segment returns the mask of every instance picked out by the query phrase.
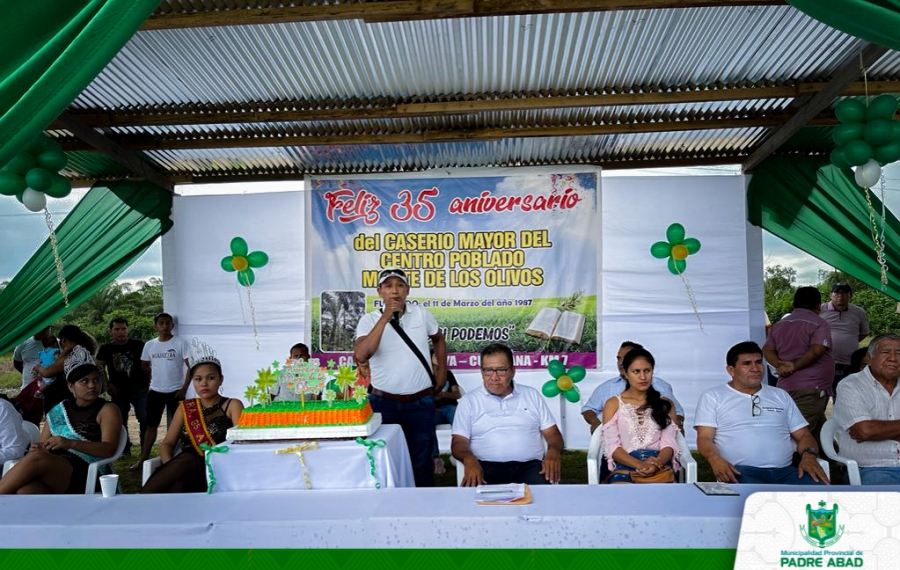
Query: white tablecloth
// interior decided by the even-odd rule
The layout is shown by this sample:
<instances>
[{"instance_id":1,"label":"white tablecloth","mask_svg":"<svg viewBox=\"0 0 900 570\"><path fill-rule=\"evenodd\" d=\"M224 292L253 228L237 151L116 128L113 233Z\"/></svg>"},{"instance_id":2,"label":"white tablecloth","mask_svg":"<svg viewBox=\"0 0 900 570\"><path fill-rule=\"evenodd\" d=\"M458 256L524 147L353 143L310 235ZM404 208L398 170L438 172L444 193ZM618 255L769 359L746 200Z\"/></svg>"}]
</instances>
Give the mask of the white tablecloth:
<instances>
[{"instance_id":1,"label":"white tablecloth","mask_svg":"<svg viewBox=\"0 0 900 570\"><path fill-rule=\"evenodd\" d=\"M228 443L228 453L213 453L210 460L216 480L214 493L242 491L306 490L304 471L299 458L295 453L279 454L275 452L304 442L298 440L266 443ZM353 440L324 440L318 440L318 448L302 451L312 489L374 489L376 481L372 474L365 446ZM413 473L405 438L399 425L383 425L368 439L373 441L384 440L385 446L373 449L377 479L382 487L414 487Z\"/></svg>"},{"instance_id":2,"label":"white tablecloth","mask_svg":"<svg viewBox=\"0 0 900 570\"><path fill-rule=\"evenodd\" d=\"M110 498L94 495L0 497L0 548L317 548L471 548L737 548L744 502L752 492L827 490L819 487L735 485L741 496L706 496L691 484L602 486L568 485L532 487L534 503L521 506L477 506L472 488L414 488L404 489L247 492L173 495L122 495ZM861 487L828 487L830 501L841 491L869 490Z\"/></svg>"}]
</instances>

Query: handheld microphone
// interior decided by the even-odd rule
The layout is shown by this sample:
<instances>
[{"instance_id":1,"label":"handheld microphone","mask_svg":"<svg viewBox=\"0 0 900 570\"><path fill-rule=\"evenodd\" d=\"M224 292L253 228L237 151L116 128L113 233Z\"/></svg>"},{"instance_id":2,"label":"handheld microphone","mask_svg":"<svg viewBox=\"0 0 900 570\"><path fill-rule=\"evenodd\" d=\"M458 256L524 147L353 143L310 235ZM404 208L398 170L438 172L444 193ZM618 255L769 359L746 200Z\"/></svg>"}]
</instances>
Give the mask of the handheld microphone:
<instances>
[{"instance_id":1,"label":"handheld microphone","mask_svg":"<svg viewBox=\"0 0 900 570\"><path fill-rule=\"evenodd\" d=\"M398 323L399 323L399 317L400 319L399 312L400 311L394 311L392 314L391 319L393 322Z\"/></svg>"}]
</instances>

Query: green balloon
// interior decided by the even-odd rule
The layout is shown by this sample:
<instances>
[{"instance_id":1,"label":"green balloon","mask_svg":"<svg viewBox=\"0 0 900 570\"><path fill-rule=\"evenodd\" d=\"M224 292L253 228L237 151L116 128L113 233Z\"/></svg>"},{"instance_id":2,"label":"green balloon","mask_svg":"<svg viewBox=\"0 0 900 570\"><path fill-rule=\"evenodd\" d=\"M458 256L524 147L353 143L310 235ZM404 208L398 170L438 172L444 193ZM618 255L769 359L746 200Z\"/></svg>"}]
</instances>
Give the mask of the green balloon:
<instances>
[{"instance_id":1,"label":"green balloon","mask_svg":"<svg viewBox=\"0 0 900 570\"><path fill-rule=\"evenodd\" d=\"M233 255L241 256L245 258L248 254L249 249L246 241L241 237L236 237L231 240L230 245L231 250Z\"/></svg>"},{"instance_id":2,"label":"green balloon","mask_svg":"<svg viewBox=\"0 0 900 570\"><path fill-rule=\"evenodd\" d=\"M688 250L689 254L693 254L697 253L700 249L701 245L699 240L695 238L686 238L683 243Z\"/></svg>"},{"instance_id":3,"label":"green balloon","mask_svg":"<svg viewBox=\"0 0 900 570\"><path fill-rule=\"evenodd\" d=\"M72 188L71 181L58 173L53 175L53 181L50 187L45 192L46 195L53 198L64 198L70 193Z\"/></svg>"},{"instance_id":4,"label":"green balloon","mask_svg":"<svg viewBox=\"0 0 900 570\"><path fill-rule=\"evenodd\" d=\"M566 372L566 368L559 360L555 359L549 362L547 367L548 371L555 380L557 378Z\"/></svg>"},{"instance_id":5,"label":"green balloon","mask_svg":"<svg viewBox=\"0 0 900 570\"><path fill-rule=\"evenodd\" d=\"M865 141L875 148L887 143L893 138L893 130L891 121L880 119L876 119L866 124L864 131L864 137Z\"/></svg>"},{"instance_id":6,"label":"green balloon","mask_svg":"<svg viewBox=\"0 0 900 570\"><path fill-rule=\"evenodd\" d=\"M37 156L37 165L55 174L65 167L68 162L68 157L63 151L50 150L44 152Z\"/></svg>"},{"instance_id":7,"label":"green balloon","mask_svg":"<svg viewBox=\"0 0 900 570\"><path fill-rule=\"evenodd\" d=\"M570 390L565 391L563 394L568 401L572 403L577 403L580 399L580 393L578 390L578 388L573 386Z\"/></svg>"},{"instance_id":8,"label":"green balloon","mask_svg":"<svg viewBox=\"0 0 900 570\"><path fill-rule=\"evenodd\" d=\"M249 268L245 270L238 272L238 280L241 285L249 287L254 283L255 277L252 269Z\"/></svg>"},{"instance_id":9,"label":"green balloon","mask_svg":"<svg viewBox=\"0 0 900 570\"><path fill-rule=\"evenodd\" d=\"M883 166L900 160L900 141L894 141L879 147L874 152L874 159Z\"/></svg>"},{"instance_id":10,"label":"green balloon","mask_svg":"<svg viewBox=\"0 0 900 570\"><path fill-rule=\"evenodd\" d=\"M258 268L263 266L267 264L269 260L268 256L265 252L261 251L255 251L247 255L248 261L251 266Z\"/></svg>"},{"instance_id":11,"label":"green balloon","mask_svg":"<svg viewBox=\"0 0 900 570\"><path fill-rule=\"evenodd\" d=\"M679 223L673 223L667 228L666 235L668 242L673 245L680 244L684 240L685 234L685 230L683 225Z\"/></svg>"},{"instance_id":12,"label":"green balloon","mask_svg":"<svg viewBox=\"0 0 900 570\"><path fill-rule=\"evenodd\" d=\"M669 271L673 274L678 275L683 273L686 269L686 264L685 260L676 260L670 257L667 264Z\"/></svg>"},{"instance_id":13,"label":"green balloon","mask_svg":"<svg viewBox=\"0 0 900 570\"><path fill-rule=\"evenodd\" d=\"M890 121L892 128L892 139L896 141L900 141L900 121L894 120Z\"/></svg>"},{"instance_id":14,"label":"green balloon","mask_svg":"<svg viewBox=\"0 0 900 570\"><path fill-rule=\"evenodd\" d=\"M22 175L26 175L28 171L35 167L36 163L32 155L26 152L20 152L14 156L6 166L7 169Z\"/></svg>"},{"instance_id":15,"label":"green balloon","mask_svg":"<svg viewBox=\"0 0 900 570\"><path fill-rule=\"evenodd\" d=\"M882 94L869 101L866 113L866 120L870 122L881 119L884 120L891 120L896 112L898 104L897 100L893 95L887 94Z\"/></svg>"},{"instance_id":16,"label":"green balloon","mask_svg":"<svg viewBox=\"0 0 900 570\"><path fill-rule=\"evenodd\" d=\"M835 126L832 133L832 137L835 143L839 146L844 146L854 140L862 139L864 135L865 124L860 122L846 122Z\"/></svg>"},{"instance_id":17,"label":"green balloon","mask_svg":"<svg viewBox=\"0 0 900 570\"><path fill-rule=\"evenodd\" d=\"M866 107L859 99L845 99L836 104L835 111L837 117L842 123L847 122L862 122L866 120Z\"/></svg>"},{"instance_id":18,"label":"green balloon","mask_svg":"<svg viewBox=\"0 0 900 570\"><path fill-rule=\"evenodd\" d=\"M25 177L26 182L29 187L40 192L44 192L49 189L53 182L53 175L44 168L36 167L28 171Z\"/></svg>"},{"instance_id":19,"label":"green balloon","mask_svg":"<svg viewBox=\"0 0 900 570\"><path fill-rule=\"evenodd\" d=\"M6 170L0 171L0 194L7 196L13 196L24 191L26 184L24 177L18 173Z\"/></svg>"},{"instance_id":20,"label":"green balloon","mask_svg":"<svg viewBox=\"0 0 900 570\"><path fill-rule=\"evenodd\" d=\"M573 381L577 383L583 379L586 375L586 369L582 366L574 366L568 369L568 374Z\"/></svg>"},{"instance_id":21,"label":"green balloon","mask_svg":"<svg viewBox=\"0 0 900 570\"><path fill-rule=\"evenodd\" d=\"M650 249L651 255L656 258L662 259L668 257L671 253L672 244L665 242L661 241L653 244Z\"/></svg>"},{"instance_id":22,"label":"green balloon","mask_svg":"<svg viewBox=\"0 0 900 570\"><path fill-rule=\"evenodd\" d=\"M873 155L872 147L863 140L855 140L847 144L844 148L844 156L851 165L858 166L868 161Z\"/></svg>"},{"instance_id":23,"label":"green balloon","mask_svg":"<svg viewBox=\"0 0 900 570\"><path fill-rule=\"evenodd\" d=\"M560 392L555 380L551 380L544 383L541 390L543 395L550 398L557 396Z\"/></svg>"},{"instance_id":24,"label":"green balloon","mask_svg":"<svg viewBox=\"0 0 900 570\"><path fill-rule=\"evenodd\" d=\"M220 265L222 269L228 272L232 272L236 271L232 264L233 256L227 256L221 259Z\"/></svg>"},{"instance_id":25,"label":"green balloon","mask_svg":"<svg viewBox=\"0 0 900 570\"><path fill-rule=\"evenodd\" d=\"M844 157L843 147L836 147L831 153L830 158L830 162L835 166L842 169L851 168L852 166L847 160L845 156Z\"/></svg>"}]
</instances>

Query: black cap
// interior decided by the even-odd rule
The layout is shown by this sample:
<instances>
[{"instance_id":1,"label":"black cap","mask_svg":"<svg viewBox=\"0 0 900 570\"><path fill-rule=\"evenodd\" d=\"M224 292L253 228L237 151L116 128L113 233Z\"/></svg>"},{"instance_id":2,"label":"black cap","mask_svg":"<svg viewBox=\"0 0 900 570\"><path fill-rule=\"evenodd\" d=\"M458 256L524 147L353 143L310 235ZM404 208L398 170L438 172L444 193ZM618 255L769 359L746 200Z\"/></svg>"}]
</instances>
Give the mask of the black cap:
<instances>
[{"instance_id":1,"label":"black cap","mask_svg":"<svg viewBox=\"0 0 900 570\"><path fill-rule=\"evenodd\" d=\"M842 283L836 283L832 288L831 292L833 293L841 290L845 290L847 293L851 293L852 295L852 288L846 283L840 282Z\"/></svg>"}]
</instances>

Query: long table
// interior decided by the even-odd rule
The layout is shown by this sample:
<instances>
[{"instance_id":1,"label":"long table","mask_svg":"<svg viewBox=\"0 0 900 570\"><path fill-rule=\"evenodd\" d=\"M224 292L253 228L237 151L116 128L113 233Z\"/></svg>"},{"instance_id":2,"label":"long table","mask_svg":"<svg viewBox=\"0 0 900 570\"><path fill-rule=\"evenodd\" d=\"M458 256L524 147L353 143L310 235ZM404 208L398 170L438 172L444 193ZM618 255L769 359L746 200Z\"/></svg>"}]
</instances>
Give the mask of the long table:
<instances>
[{"instance_id":1,"label":"long table","mask_svg":"<svg viewBox=\"0 0 900 570\"><path fill-rule=\"evenodd\" d=\"M476 506L473 488L393 488L358 490L278 491L172 495L121 495L110 498L94 495L0 497L0 548L318 548L489 548L736 548L744 502L751 493L763 491L822 491L821 487L734 485L740 496L706 496L691 484L606 486L566 485L532 487L533 504L518 506ZM828 491L858 491L862 488L836 487Z\"/></svg>"},{"instance_id":2,"label":"long table","mask_svg":"<svg viewBox=\"0 0 900 570\"><path fill-rule=\"evenodd\" d=\"M366 446L351 440L288 441L263 443L239 443L227 442L228 452L211 454L210 461L216 481L213 493L243 491L314 489L363 489L379 487L414 487L413 472L405 439L400 425L382 424L367 440L378 443L371 451L374 467L370 462Z\"/></svg>"}]
</instances>

